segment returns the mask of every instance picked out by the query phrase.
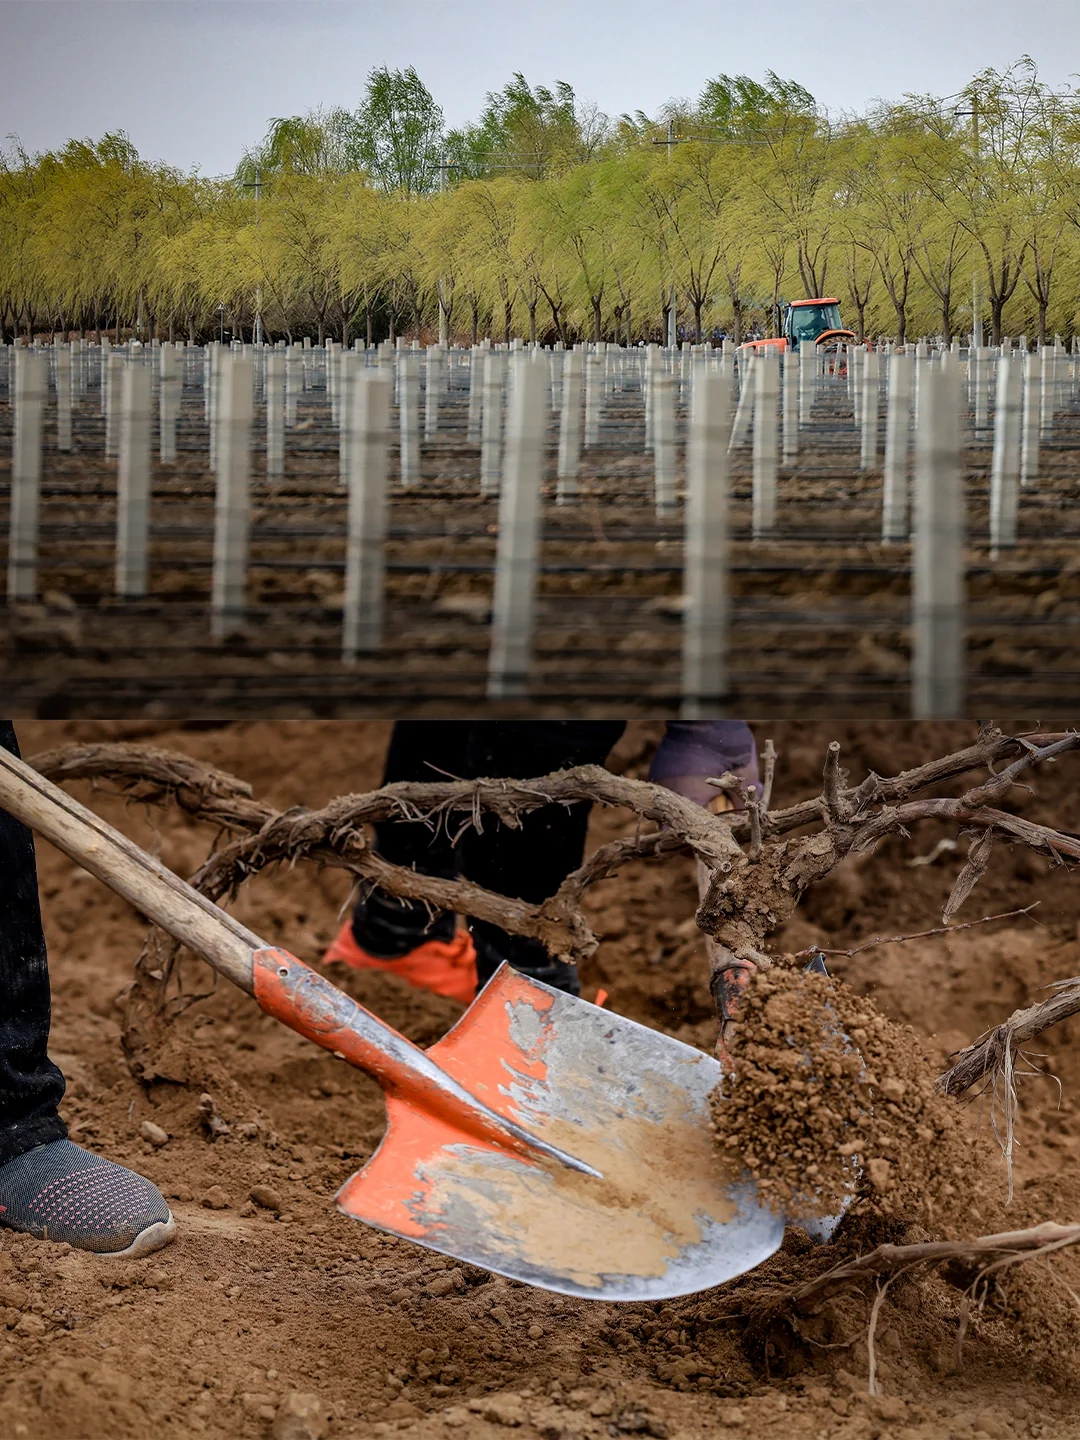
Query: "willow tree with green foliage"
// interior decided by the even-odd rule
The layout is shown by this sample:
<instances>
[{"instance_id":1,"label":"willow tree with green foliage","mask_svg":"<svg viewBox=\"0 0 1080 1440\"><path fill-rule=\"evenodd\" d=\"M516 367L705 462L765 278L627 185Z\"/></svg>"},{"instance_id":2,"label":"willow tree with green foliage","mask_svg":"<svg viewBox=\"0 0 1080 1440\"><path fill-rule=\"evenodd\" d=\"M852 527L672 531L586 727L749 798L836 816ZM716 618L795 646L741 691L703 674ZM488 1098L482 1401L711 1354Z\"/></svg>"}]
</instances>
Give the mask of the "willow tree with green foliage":
<instances>
[{"instance_id":1,"label":"willow tree with green foliage","mask_svg":"<svg viewBox=\"0 0 1080 1440\"><path fill-rule=\"evenodd\" d=\"M626 343L662 335L670 304L696 340L718 325L741 342L748 330L771 333L784 301L834 291L860 336L954 335L972 316L972 282L989 307L992 335L1075 333L1080 265L1080 90L1046 86L1026 57L1011 68L974 76L960 103L915 95L839 121L824 114L807 88L778 76L718 75L693 99L611 121L579 100L569 83L534 84L519 72L488 94L477 122L447 131L440 106L414 69L372 69L356 105L275 117L229 178L212 180L143 161L122 131L30 156L14 142L0 157L0 322L5 336L75 329L142 335L252 335L259 315L269 335L351 338L359 327L369 341L404 329L431 338L440 320L453 338L619 339Z\"/></svg>"}]
</instances>

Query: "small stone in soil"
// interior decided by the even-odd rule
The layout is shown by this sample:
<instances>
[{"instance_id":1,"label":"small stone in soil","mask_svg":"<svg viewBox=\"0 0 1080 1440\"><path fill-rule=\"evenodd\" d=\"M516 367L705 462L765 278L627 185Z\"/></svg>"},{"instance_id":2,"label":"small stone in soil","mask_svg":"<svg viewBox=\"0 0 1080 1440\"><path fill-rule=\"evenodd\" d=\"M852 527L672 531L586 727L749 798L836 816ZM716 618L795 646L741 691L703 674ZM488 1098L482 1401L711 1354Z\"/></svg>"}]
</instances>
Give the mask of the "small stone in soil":
<instances>
[{"instance_id":1,"label":"small stone in soil","mask_svg":"<svg viewBox=\"0 0 1080 1440\"><path fill-rule=\"evenodd\" d=\"M258 1206L264 1209L280 1212L282 1208L282 1199L279 1193L272 1187L266 1185L258 1184L251 1188L249 1195L251 1200Z\"/></svg>"},{"instance_id":2,"label":"small stone in soil","mask_svg":"<svg viewBox=\"0 0 1080 1440\"><path fill-rule=\"evenodd\" d=\"M167 1132L160 1126L151 1121L147 1120L142 1122L140 1129L141 1136L157 1149L168 1143L170 1137Z\"/></svg>"},{"instance_id":3,"label":"small stone in soil","mask_svg":"<svg viewBox=\"0 0 1080 1440\"><path fill-rule=\"evenodd\" d=\"M203 1207L216 1210L229 1208L230 1202L226 1193L221 1186L211 1186L203 1196L201 1202Z\"/></svg>"}]
</instances>

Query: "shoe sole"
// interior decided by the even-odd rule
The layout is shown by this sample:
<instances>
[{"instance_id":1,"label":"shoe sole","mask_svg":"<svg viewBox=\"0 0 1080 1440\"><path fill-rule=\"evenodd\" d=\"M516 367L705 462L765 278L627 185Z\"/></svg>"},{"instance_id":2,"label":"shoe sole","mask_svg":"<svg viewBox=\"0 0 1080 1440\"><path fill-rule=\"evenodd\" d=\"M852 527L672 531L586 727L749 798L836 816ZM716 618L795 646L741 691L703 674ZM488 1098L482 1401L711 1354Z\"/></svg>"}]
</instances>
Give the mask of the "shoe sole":
<instances>
[{"instance_id":1,"label":"shoe sole","mask_svg":"<svg viewBox=\"0 0 1080 1440\"><path fill-rule=\"evenodd\" d=\"M120 1251L110 1252L101 1252L105 1258L136 1258L152 1253L168 1244L174 1239L176 1232L176 1223L171 1211L166 1221L156 1222L140 1232L131 1245Z\"/></svg>"}]
</instances>

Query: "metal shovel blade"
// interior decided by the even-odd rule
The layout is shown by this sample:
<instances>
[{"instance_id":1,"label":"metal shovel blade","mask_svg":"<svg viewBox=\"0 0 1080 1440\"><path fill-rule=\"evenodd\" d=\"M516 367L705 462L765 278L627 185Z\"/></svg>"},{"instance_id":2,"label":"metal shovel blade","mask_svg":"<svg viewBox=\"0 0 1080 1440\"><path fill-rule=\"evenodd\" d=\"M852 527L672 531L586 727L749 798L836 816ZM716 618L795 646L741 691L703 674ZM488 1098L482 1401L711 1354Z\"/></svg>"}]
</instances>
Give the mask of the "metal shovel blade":
<instances>
[{"instance_id":1,"label":"metal shovel blade","mask_svg":"<svg viewBox=\"0 0 1080 1440\"><path fill-rule=\"evenodd\" d=\"M478 1141L398 1092L387 1094L387 1133L372 1160L343 1186L336 1198L341 1211L367 1224L495 1272L561 1293L606 1300L647 1300L698 1292L757 1266L781 1245L784 1221L759 1203L752 1183L725 1173L709 1129L708 1096L722 1078L719 1062L685 1044L517 973L504 965L450 1033L425 1053L488 1107L599 1171L595 1177L545 1158Z\"/></svg>"}]
</instances>

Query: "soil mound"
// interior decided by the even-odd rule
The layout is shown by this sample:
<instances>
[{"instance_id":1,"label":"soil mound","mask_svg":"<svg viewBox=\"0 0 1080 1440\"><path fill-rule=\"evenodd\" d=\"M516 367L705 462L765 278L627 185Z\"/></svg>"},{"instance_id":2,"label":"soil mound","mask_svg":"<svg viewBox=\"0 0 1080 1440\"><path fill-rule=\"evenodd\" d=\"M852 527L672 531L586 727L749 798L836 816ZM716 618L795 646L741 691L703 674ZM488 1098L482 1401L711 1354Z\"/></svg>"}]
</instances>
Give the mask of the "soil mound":
<instances>
[{"instance_id":1,"label":"soil mound","mask_svg":"<svg viewBox=\"0 0 1080 1440\"><path fill-rule=\"evenodd\" d=\"M971 1132L960 1123L957 1103L934 1093L932 1063L914 1031L881 1015L873 1001L835 978L801 970L791 961L757 973L745 994L735 1046L735 1077L715 1095L712 1106L717 1144L728 1161L752 1175L762 1195L793 1222L845 1213L849 1218L870 1215L926 1225L949 1239L977 1223L986 1234L987 1200L973 1211L972 1198L982 1187Z\"/></svg>"}]
</instances>

